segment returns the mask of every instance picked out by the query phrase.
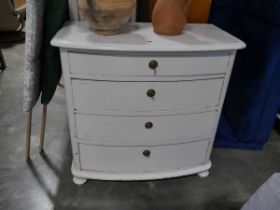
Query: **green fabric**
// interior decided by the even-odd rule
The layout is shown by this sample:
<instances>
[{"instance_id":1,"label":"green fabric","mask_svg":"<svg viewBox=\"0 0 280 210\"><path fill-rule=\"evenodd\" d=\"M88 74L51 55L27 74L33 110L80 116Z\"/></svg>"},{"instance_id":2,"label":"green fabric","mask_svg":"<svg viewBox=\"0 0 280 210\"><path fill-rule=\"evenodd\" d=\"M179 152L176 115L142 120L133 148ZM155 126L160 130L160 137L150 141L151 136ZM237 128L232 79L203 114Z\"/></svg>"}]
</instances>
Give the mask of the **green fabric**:
<instances>
[{"instance_id":1,"label":"green fabric","mask_svg":"<svg viewBox=\"0 0 280 210\"><path fill-rule=\"evenodd\" d=\"M41 75L40 77L41 81L40 83L42 92L41 97L41 104L48 104L52 99L56 89L58 83L59 83L62 73L60 60L59 49L50 45L51 40L66 21L69 20L68 0L44 0L44 10L43 33L42 45L41 62Z\"/></svg>"}]
</instances>

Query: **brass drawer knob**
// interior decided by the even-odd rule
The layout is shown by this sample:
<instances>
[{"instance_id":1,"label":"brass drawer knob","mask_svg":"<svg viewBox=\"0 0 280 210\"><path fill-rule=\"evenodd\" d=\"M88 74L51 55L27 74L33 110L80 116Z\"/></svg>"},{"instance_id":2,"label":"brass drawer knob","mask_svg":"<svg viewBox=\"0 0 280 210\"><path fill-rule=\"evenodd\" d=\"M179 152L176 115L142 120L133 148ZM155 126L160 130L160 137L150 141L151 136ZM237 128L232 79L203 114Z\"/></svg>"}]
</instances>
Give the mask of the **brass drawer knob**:
<instances>
[{"instance_id":1,"label":"brass drawer knob","mask_svg":"<svg viewBox=\"0 0 280 210\"><path fill-rule=\"evenodd\" d=\"M144 150L143 153L144 156L146 157L150 157L151 152L148 150Z\"/></svg>"},{"instance_id":2,"label":"brass drawer knob","mask_svg":"<svg viewBox=\"0 0 280 210\"><path fill-rule=\"evenodd\" d=\"M145 127L147 129L151 129L153 127L153 123L151 122L146 122Z\"/></svg>"},{"instance_id":3,"label":"brass drawer knob","mask_svg":"<svg viewBox=\"0 0 280 210\"><path fill-rule=\"evenodd\" d=\"M152 60L151 62L150 60L149 66L151 69L156 70L156 69L158 66L158 62L156 60Z\"/></svg>"},{"instance_id":4,"label":"brass drawer knob","mask_svg":"<svg viewBox=\"0 0 280 210\"><path fill-rule=\"evenodd\" d=\"M157 92L153 89L149 89L147 92L147 96L150 97L154 97L156 93Z\"/></svg>"}]
</instances>

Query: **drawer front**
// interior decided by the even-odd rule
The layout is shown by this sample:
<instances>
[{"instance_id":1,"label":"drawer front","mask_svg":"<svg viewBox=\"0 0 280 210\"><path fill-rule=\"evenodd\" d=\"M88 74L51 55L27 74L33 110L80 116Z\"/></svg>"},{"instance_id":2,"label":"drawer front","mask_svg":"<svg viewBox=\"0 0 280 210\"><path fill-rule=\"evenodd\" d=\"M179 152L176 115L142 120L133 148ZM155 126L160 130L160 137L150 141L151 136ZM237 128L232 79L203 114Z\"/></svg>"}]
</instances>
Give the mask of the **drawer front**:
<instances>
[{"instance_id":1,"label":"drawer front","mask_svg":"<svg viewBox=\"0 0 280 210\"><path fill-rule=\"evenodd\" d=\"M130 76L176 76L184 76L203 75L220 74L225 73L227 69L229 57L227 54L223 55L196 55L188 56L166 57L150 57L128 56L106 55L98 55L82 53L69 53L70 72L73 74L84 74L98 77L111 76L121 76L125 77Z\"/></svg>"},{"instance_id":2,"label":"drawer front","mask_svg":"<svg viewBox=\"0 0 280 210\"><path fill-rule=\"evenodd\" d=\"M123 116L100 116L76 114L76 126L78 138L80 139L102 143L109 142L113 144L134 145L139 145L155 143L156 144L171 143L177 140L181 140L181 142L187 142L194 141L194 139L200 139L211 136L216 117L216 112L205 112L207 113L192 114L188 115L168 116L138 117L130 116L131 117Z\"/></svg>"},{"instance_id":3,"label":"drawer front","mask_svg":"<svg viewBox=\"0 0 280 210\"><path fill-rule=\"evenodd\" d=\"M122 173L142 173L156 171L168 171L185 168L189 168L193 166L197 166L203 163L208 146L209 140L203 140L197 142L184 144L150 147L114 147L96 146L88 144L79 144L80 161L81 165L81 170Z\"/></svg>"},{"instance_id":4,"label":"drawer front","mask_svg":"<svg viewBox=\"0 0 280 210\"><path fill-rule=\"evenodd\" d=\"M139 111L158 111L181 110L185 110L189 112L197 112L216 108L219 103L220 93L222 89L223 79L211 79L207 80L188 81L172 82L112 82L80 80L72 80L73 93L74 97L74 107L78 110L105 111L120 111L124 112Z\"/></svg>"}]
</instances>

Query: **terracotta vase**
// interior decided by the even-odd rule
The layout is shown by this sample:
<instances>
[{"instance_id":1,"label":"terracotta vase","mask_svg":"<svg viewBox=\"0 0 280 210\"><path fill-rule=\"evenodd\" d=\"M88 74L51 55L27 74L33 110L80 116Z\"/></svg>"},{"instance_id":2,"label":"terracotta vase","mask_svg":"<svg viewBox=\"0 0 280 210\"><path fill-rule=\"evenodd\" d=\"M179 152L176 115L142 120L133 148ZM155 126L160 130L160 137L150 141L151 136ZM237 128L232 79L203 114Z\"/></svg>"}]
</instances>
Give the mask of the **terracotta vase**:
<instances>
[{"instance_id":1,"label":"terracotta vase","mask_svg":"<svg viewBox=\"0 0 280 210\"><path fill-rule=\"evenodd\" d=\"M136 0L78 0L78 4L80 13L83 19L88 22L89 26L98 34L105 35L110 35L119 34L121 26L127 22L130 18L132 14L136 4Z\"/></svg>"},{"instance_id":2,"label":"terracotta vase","mask_svg":"<svg viewBox=\"0 0 280 210\"><path fill-rule=\"evenodd\" d=\"M158 0L153 10L152 17L152 21L155 34L156 33L162 35L177 35L181 34L186 23L186 9L187 11L191 0Z\"/></svg>"}]
</instances>

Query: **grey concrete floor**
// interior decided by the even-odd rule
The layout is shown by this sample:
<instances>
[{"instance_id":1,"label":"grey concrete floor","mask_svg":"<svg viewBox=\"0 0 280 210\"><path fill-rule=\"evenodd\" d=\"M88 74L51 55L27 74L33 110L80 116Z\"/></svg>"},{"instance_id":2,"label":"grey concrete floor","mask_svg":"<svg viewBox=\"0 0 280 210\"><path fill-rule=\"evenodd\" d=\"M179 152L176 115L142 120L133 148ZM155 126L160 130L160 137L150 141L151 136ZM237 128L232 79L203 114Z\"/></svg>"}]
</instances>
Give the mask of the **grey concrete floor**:
<instances>
[{"instance_id":1,"label":"grey concrete floor","mask_svg":"<svg viewBox=\"0 0 280 210\"><path fill-rule=\"evenodd\" d=\"M213 167L208 178L204 179L194 176L158 181L136 182L119 182L91 181L80 187L73 184L70 170L71 162L71 154L69 134L66 113L64 90L59 87L53 101L49 104L45 143L45 151L43 155L38 154L39 135L42 106L38 105L34 108L31 155L31 160L28 164L24 160L25 123L26 117L22 110L23 64L24 45L20 44L2 50L8 67L5 72L0 73L0 147L1 151L0 162L0 210L105 210L109 209L134 210L144 209L149 210L159 209L164 210L236 210L240 208L262 183L275 172L280 171L280 137L274 130L270 139L263 151L249 151L225 149L214 149L212 156Z\"/></svg>"}]
</instances>

